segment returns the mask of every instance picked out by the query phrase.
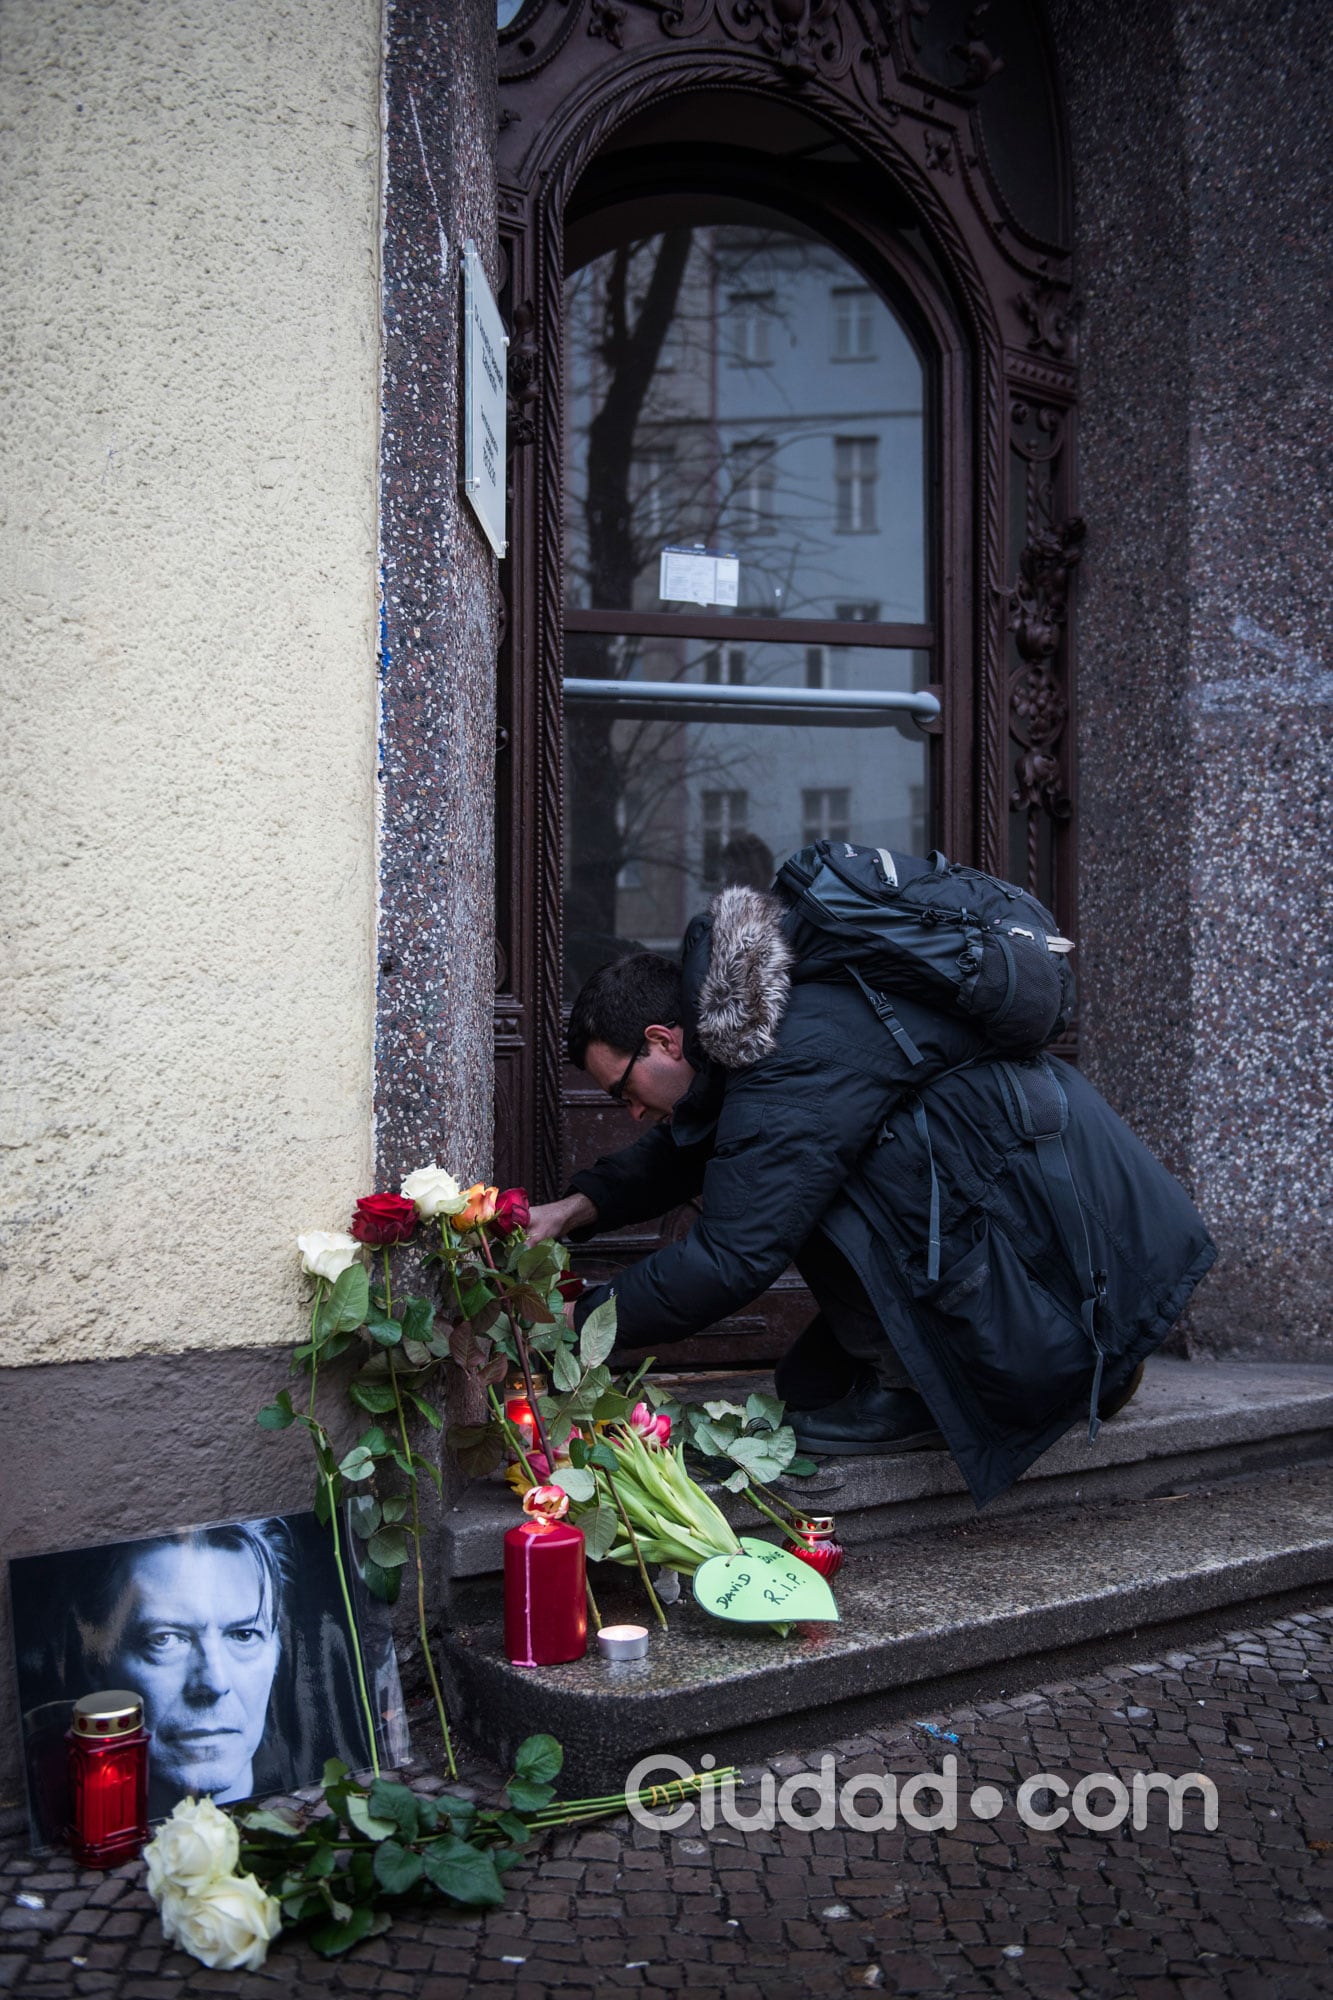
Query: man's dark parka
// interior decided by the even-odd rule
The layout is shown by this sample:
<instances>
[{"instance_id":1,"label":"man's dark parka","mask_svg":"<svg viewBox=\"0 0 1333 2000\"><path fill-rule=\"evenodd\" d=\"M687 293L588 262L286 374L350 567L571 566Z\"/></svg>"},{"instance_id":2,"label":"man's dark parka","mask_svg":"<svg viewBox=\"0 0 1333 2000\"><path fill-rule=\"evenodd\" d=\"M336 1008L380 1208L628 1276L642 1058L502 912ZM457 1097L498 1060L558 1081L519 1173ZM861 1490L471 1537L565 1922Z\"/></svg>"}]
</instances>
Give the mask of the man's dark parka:
<instances>
[{"instance_id":1,"label":"man's dark parka","mask_svg":"<svg viewBox=\"0 0 1333 2000\"><path fill-rule=\"evenodd\" d=\"M730 888L688 929L683 948L685 1054L698 1072L670 1119L571 1180L598 1208L598 1229L619 1229L702 1195L702 1215L691 1231L583 1297L578 1320L613 1291L622 1346L656 1348L699 1332L751 1302L777 1279L811 1231L820 1228L855 1269L896 1350L954 1454L978 1506L1005 1488L1088 1410L1096 1354L1080 1312L1082 1292L1014 1086L1028 1077L1034 1096L1068 1100L1064 1144L1102 1294L1096 1325L1106 1360L1101 1395L1113 1392L1163 1339L1216 1253L1188 1196L1077 1071L1047 1056L1006 1069L966 1023L894 996L894 1008L924 1061L912 1066L855 983L801 980L781 931L781 905L756 891ZM940 1274L928 1276L932 1153L939 1192Z\"/></svg>"}]
</instances>

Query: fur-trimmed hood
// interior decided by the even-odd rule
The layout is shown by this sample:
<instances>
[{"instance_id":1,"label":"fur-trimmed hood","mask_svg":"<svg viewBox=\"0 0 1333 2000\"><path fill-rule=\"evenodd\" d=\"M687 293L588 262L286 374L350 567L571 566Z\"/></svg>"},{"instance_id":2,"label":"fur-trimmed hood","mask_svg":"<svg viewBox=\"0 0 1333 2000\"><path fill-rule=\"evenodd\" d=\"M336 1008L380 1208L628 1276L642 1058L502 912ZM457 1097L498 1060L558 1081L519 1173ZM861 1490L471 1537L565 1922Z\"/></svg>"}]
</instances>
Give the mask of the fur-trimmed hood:
<instances>
[{"instance_id":1,"label":"fur-trimmed hood","mask_svg":"<svg viewBox=\"0 0 1333 2000\"><path fill-rule=\"evenodd\" d=\"M710 905L711 930L708 964L698 992L696 1032L704 1052L728 1070L749 1067L771 1052L788 1003L793 955L781 928L785 906L773 895L746 887L730 887L720 892Z\"/></svg>"}]
</instances>

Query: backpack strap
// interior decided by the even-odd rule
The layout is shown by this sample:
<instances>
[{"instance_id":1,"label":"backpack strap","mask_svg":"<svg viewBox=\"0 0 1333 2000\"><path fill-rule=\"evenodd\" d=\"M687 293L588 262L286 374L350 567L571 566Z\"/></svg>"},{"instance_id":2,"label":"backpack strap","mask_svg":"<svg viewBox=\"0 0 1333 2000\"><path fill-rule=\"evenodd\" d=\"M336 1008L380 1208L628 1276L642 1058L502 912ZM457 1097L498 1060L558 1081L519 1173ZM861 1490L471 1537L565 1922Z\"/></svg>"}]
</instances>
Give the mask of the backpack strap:
<instances>
[{"instance_id":1,"label":"backpack strap","mask_svg":"<svg viewBox=\"0 0 1333 2000\"><path fill-rule=\"evenodd\" d=\"M927 1261L927 1283L934 1284L939 1278L941 1252L940 1213L940 1191L926 1111L921 1097L917 1094L911 1102L914 1123L925 1150L930 1182L929 1227Z\"/></svg>"},{"instance_id":2,"label":"backpack strap","mask_svg":"<svg viewBox=\"0 0 1333 2000\"><path fill-rule=\"evenodd\" d=\"M881 1021L893 1037L903 1055L913 1067L921 1066L925 1059L913 1040L900 1022L887 997L869 986L855 966L849 960L847 968Z\"/></svg>"},{"instance_id":3,"label":"backpack strap","mask_svg":"<svg viewBox=\"0 0 1333 2000\"><path fill-rule=\"evenodd\" d=\"M1088 1439L1094 1441L1100 1427L1099 1404L1105 1357L1098 1331L1098 1313L1106 1292L1106 1274L1093 1272L1091 1247L1086 1221L1062 1137L1069 1117L1067 1097L1054 1071L1043 1059L1038 1069L1030 1069L1026 1075L1010 1061L997 1064L1018 1130L1034 1145L1037 1161L1064 1252L1082 1295L1080 1310L1082 1324L1096 1356L1090 1400Z\"/></svg>"}]
</instances>

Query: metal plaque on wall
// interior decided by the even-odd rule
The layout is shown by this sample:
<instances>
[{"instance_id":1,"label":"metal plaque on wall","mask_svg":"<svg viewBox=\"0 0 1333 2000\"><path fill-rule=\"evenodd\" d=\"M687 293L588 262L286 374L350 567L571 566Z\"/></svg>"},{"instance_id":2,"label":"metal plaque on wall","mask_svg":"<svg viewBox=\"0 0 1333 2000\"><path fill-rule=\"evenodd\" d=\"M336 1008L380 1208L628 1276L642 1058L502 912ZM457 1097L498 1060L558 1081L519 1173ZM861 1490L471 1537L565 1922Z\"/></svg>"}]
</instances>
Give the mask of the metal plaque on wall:
<instances>
[{"instance_id":1,"label":"metal plaque on wall","mask_svg":"<svg viewBox=\"0 0 1333 2000\"><path fill-rule=\"evenodd\" d=\"M476 246L468 240L463 261L464 298L464 490L496 555L503 558L507 548L505 510L506 397L506 351L509 343Z\"/></svg>"}]
</instances>

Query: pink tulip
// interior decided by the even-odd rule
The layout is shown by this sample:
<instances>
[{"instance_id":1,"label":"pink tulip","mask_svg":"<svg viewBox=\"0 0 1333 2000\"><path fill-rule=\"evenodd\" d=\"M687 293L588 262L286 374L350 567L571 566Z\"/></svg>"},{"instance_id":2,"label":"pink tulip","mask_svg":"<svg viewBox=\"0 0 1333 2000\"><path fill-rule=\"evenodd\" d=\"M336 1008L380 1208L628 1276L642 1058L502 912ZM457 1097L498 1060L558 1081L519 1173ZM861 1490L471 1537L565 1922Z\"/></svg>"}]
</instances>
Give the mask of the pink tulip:
<instances>
[{"instance_id":1,"label":"pink tulip","mask_svg":"<svg viewBox=\"0 0 1333 2000\"><path fill-rule=\"evenodd\" d=\"M664 1446L669 1443L671 1434L671 1420L665 1412L655 1413L646 1402L641 1401L634 1406L630 1416L630 1424L643 1438L646 1443Z\"/></svg>"}]
</instances>

